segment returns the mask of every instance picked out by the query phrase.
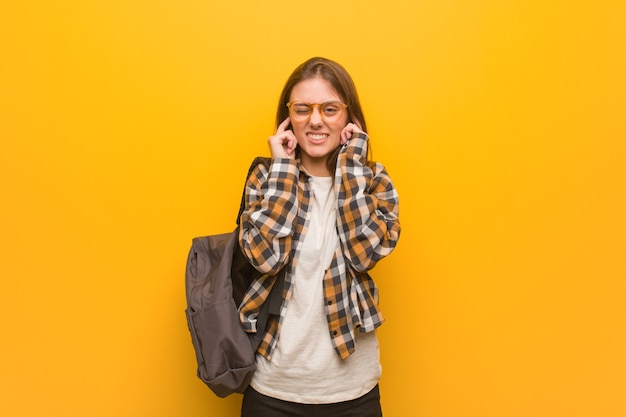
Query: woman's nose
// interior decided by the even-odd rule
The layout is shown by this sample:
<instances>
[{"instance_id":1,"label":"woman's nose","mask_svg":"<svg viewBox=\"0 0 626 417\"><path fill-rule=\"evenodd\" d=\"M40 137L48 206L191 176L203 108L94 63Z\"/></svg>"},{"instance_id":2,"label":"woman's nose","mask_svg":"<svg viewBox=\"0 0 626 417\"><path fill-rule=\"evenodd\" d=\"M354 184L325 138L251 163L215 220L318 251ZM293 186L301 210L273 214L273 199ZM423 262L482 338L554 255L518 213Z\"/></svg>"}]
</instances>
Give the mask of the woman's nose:
<instances>
[{"instance_id":1,"label":"woman's nose","mask_svg":"<svg viewBox=\"0 0 626 417\"><path fill-rule=\"evenodd\" d=\"M315 106L312 110L312 112L310 118L310 122L311 124L316 126L320 125L324 122L323 121L321 113L319 106Z\"/></svg>"}]
</instances>

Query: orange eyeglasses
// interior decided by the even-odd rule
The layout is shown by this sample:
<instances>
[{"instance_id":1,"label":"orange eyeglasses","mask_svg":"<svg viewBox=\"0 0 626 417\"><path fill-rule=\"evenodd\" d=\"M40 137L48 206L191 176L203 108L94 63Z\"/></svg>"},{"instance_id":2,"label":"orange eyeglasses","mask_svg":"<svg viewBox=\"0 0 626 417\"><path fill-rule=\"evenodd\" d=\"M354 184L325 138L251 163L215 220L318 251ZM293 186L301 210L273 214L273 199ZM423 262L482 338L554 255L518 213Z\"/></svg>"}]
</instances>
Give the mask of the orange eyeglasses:
<instances>
[{"instance_id":1,"label":"orange eyeglasses","mask_svg":"<svg viewBox=\"0 0 626 417\"><path fill-rule=\"evenodd\" d=\"M309 120L315 107L317 107L322 118L326 121L330 122L338 120L342 116L344 109L348 107L348 105L338 101L331 101L319 104L309 103L300 101L288 102L287 105L290 111L290 116L293 121L300 122L304 122Z\"/></svg>"}]
</instances>

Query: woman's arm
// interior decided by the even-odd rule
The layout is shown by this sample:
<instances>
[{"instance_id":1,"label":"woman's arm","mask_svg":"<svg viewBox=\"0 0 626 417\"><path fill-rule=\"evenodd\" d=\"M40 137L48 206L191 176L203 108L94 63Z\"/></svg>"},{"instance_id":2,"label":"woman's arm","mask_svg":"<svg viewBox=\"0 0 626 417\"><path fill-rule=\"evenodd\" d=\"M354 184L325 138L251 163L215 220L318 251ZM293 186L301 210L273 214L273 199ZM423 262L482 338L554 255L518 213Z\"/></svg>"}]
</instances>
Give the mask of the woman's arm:
<instances>
[{"instance_id":1,"label":"woman's arm","mask_svg":"<svg viewBox=\"0 0 626 417\"><path fill-rule=\"evenodd\" d=\"M268 170L265 166L260 165L255 168L247 181L245 195L245 206L240 219L239 243L244 254L252 265L260 272L275 275L288 262L298 209L297 189L298 169L294 160L290 158L274 158Z\"/></svg>"},{"instance_id":2,"label":"woman's arm","mask_svg":"<svg viewBox=\"0 0 626 417\"><path fill-rule=\"evenodd\" d=\"M373 268L378 261L392 252L396 245L400 234L398 195L384 167L380 164L366 164L367 146L368 136L362 132L355 132L350 140L346 142L338 157L335 180L338 185L338 195L339 235L346 260L356 271L362 272Z\"/></svg>"}]
</instances>

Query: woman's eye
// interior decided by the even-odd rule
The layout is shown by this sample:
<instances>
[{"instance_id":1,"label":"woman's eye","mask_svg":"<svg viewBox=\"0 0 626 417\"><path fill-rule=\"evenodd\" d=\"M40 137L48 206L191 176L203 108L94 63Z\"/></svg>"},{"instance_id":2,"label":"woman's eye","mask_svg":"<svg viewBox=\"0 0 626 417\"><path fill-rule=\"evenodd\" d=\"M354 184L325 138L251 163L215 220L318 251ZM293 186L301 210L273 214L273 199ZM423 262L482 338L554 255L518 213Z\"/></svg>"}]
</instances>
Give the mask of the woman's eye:
<instances>
[{"instance_id":1,"label":"woman's eye","mask_svg":"<svg viewBox=\"0 0 626 417\"><path fill-rule=\"evenodd\" d=\"M311 111L310 107L308 106L300 105L294 107L294 111L298 114L304 115L310 113Z\"/></svg>"}]
</instances>

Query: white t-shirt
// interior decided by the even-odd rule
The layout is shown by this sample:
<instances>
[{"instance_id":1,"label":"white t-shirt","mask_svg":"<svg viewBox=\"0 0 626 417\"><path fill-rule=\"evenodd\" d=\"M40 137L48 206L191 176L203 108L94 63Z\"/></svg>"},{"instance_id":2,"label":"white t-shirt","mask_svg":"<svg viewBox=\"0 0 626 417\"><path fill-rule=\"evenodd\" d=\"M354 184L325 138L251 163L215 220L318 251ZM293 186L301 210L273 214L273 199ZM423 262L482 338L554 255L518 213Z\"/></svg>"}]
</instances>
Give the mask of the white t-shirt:
<instances>
[{"instance_id":1,"label":"white t-shirt","mask_svg":"<svg viewBox=\"0 0 626 417\"><path fill-rule=\"evenodd\" d=\"M287 401L314 404L340 402L354 399L366 394L377 384L381 374L378 342L375 332L357 334L356 351L343 361L332 347L324 306L323 289L323 276L331 261L338 242L336 226L336 198L331 177L311 177L311 192L309 225L301 247L293 281L293 294L287 305L287 312L282 324L277 346L270 361L257 354L257 370L251 382L252 387L262 394Z\"/></svg>"}]
</instances>

